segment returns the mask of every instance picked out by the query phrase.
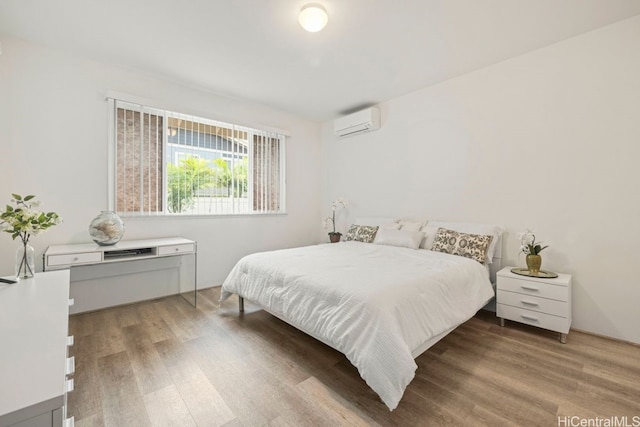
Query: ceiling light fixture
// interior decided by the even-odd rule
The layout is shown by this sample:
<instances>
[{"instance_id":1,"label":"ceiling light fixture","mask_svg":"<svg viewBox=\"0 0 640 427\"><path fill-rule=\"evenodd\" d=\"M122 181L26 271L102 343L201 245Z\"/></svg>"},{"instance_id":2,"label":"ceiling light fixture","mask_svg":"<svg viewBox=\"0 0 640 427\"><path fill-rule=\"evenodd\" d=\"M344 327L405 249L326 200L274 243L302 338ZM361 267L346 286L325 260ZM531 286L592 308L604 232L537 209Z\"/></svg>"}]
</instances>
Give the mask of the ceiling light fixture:
<instances>
[{"instance_id":1,"label":"ceiling light fixture","mask_svg":"<svg viewBox=\"0 0 640 427\"><path fill-rule=\"evenodd\" d=\"M304 6L301 10L299 16L299 23L307 32L317 32L322 30L326 25L328 21L328 16L326 10L319 4L312 3Z\"/></svg>"}]
</instances>

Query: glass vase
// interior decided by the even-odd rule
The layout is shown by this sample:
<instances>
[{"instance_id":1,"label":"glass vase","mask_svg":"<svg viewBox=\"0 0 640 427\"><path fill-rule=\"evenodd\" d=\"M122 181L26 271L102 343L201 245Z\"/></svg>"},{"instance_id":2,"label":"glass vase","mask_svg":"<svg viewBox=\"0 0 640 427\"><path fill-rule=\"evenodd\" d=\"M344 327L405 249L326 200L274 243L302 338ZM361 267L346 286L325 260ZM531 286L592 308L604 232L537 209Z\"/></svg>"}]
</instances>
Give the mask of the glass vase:
<instances>
[{"instance_id":1,"label":"glass vase","mask_svg":"<svg viewBox=\"0 0 640 427\"><path fill-rule=\"evenodd\" d=\"M89 226L89 233L94 242L101 246L113 245L120 241L120 240L124 234L125 226L121 218L114 211L103 211L92 220Z\"/></svg>"},{"instance_id":2,"label":"glass vase","mask_svg":"<svg viewBox=\"0 0 640 427\"><path fill-rule=\"evenodd\" d=\"M33 277L35 272L35 251L33 247L28 244L28 242L26 242L17 249L16 254L16 261L15 265L16 279L20 280L23 279L27 279Z\"/></svg>"}]
</instances>

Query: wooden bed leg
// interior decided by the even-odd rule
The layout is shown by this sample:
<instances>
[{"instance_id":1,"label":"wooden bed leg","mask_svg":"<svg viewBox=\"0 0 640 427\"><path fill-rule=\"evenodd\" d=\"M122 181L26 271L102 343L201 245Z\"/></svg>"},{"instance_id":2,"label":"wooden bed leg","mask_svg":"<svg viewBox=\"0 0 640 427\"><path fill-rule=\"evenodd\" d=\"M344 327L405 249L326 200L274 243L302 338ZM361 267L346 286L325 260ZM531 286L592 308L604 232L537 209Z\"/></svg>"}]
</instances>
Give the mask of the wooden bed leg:
<instances>
[{"instance_id":1,"label":"wooden bed leg","mask_svg":"<svg viewBox=\"0 0 640 427\"><path fill-rule=\"evenodd\" d=\"M240 296L239 297L239 312L242 313L244 312L244 298Z\"/></svg>"}]
</instances>

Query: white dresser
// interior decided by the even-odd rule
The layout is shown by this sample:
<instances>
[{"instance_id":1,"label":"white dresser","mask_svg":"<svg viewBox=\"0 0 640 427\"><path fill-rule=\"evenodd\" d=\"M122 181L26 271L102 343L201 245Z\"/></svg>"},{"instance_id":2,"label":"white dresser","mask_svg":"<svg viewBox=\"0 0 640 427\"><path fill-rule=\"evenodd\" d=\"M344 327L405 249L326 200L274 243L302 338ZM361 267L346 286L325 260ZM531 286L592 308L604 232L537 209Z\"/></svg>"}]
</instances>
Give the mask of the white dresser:
<instances>
[{"instance_id":1,"label":"white dresser","mask_svg":"<svg viewBox=\"0 0 640 427\"><path fill-rule=\"evenodd\" d=\"M34 278L23 280L15 284L7 285L0 283L0 341L2 345L0 352L0 427L52 427L73 426L73 418L66 419L66 394L73 389L74 359L68 357L68 346L73 344L73 338L68 336L69 298L69 270L55 272L37 273Z\"/></svg>"},{"instance_id":2,"label":"white dresser","mask_svg":"<svg viewBox=\"0 0 640 427\"><path fill-rule=\"evenodd\" d=\"M546 278L538 278L519 275L511 272L512 267L505 267L497 273L496 315L500 318L500 323L503 327L505 319L511 320L555 331L560 333L560 341L566 344L566 338L569 331L572 319L571 285L572 277L568 274L559 274L557 278L550 279Z\"/></svg>"}]
</instances>

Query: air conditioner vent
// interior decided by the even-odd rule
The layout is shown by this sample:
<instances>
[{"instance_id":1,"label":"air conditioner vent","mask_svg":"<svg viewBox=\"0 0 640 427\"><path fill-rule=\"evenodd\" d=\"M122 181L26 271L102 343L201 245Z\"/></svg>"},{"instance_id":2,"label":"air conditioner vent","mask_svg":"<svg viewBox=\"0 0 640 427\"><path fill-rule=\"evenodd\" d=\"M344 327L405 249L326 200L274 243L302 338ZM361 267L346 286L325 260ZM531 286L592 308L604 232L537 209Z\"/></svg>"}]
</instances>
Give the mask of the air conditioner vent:
<instances>
[{"instance_id":1,"label":"air conditioner vent","mask_svg":"<svg viewBox=\"0 0 640 427\"><path fill-rule=\"evenodd\" d=\"M339 137L347 137L370 131L376 130L380 128L380 113L378 107L372 107L353 113L335 120L334 125L335 134Z\"/></svg>"}]
</instances>

